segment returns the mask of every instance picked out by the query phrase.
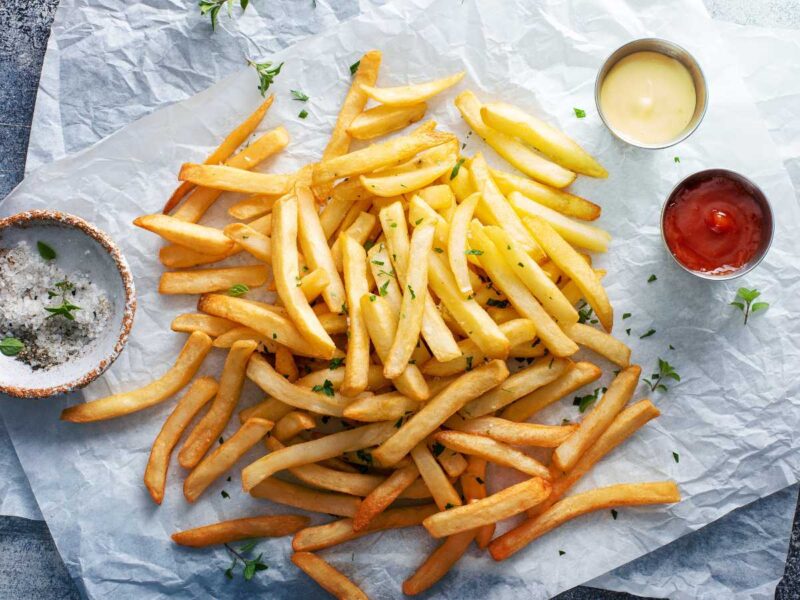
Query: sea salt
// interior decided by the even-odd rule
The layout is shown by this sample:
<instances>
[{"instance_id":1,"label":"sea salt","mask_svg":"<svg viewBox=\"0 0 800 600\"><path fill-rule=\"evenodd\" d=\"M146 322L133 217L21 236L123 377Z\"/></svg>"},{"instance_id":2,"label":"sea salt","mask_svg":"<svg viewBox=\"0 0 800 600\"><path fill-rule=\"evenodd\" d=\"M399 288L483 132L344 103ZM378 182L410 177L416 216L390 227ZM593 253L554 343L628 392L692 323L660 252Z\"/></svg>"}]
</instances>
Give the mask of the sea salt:
<instances>
[{"instance_id":1,"label":"sea salt","mask_svg":"<svg viewBox=\"0 0 800 600\"><path fill-rule=\"evenodd\" d=\"M82 355L108 324L110 316L110 305L107 295L83 273L66 273L51 260L46 260L24 240L13 247L0 249L0 339L17 337L25 346L14 358L31 366L33 370L52 368ZM45 309L60 306L63 300L81 309L69 311L74 321L60 314L53 314Z\"/></svg>"}]
</instances>

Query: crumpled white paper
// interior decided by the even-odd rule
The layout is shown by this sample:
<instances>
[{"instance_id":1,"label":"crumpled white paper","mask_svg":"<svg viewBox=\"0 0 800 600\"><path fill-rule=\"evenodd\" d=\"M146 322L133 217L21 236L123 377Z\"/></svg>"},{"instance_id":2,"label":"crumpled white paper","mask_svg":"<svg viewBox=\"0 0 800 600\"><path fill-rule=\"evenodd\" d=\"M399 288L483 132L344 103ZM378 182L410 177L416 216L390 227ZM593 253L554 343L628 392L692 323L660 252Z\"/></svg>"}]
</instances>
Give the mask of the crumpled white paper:
<instances>
[{"instance_id":1,"label":"crumpled white paper","mask_svg":"<svg viewBox=\"0 0 800 600\"><path fill-rule=\"evenodd\" d=\"M292 150L274 164L276 170L291 169L293 156L303 160L320 149L342 95L345 70L359 52L374 45L386 51L386 83L439 75L465 63L469 82L483 97L503 97L547 114L597 153L613 172L609 182L580 182L579 191L604 204L603 224L617 237L611 252L597 263L610 269L609 290L618 312L631 311L634 331L658 328L657 335L633 344L636 358L647 367L672 344L678 349L668 356L685 381L658 401L665 415L602 465L582 486L672 476L678 480L687 499L673 509L624 510L616 522L600 514L562 528L507 564L487 565L485 556L470 555L437 590L438 594L503 596L523 585L535 597L558 592L625 562L795 480L796 458L792 452L798 410L790 403L799 382L784 367L798 358L789 314L796 305L797 278L788 224L798 217L791 189L761 123L705 14L693 5L659 8L628 4L615 6L613 18L597 3L532 9L510 3L502 15L482 5L443 2L428 8L408 3L390 5L378 15L364 15L334 31L276 56L288 62L275 90L286 99L289 87L304 89L312 98L309 122L320 129L297 124L295 106L286 100L274 109L268 122L294 121ZM157 510L148 501L139 480L149 446L168 407L112 423L86 427L65 426L54 420L63 402L2 403L10 432L68 567L92 594L133 593L140 597L179 591L186 596L223 593L222 553L175 551L166 539L171 530L239 513L247 499L212 499L187 509L179 496L179 482L171 481L166 505ZM179 344L173 335L154 335L187 301L154 297L151 291L159 271L153 258L158 242L123 225L135 213L157 209L172 184L176 165L190 157L199 158L222 132L255 103L252 74L241 74L189 101L148 117L85 153L35 172L1 207L4 215L22 206L67 206L118 236L134 268L142 303L131 344L105 380L112 389L146 379L157 363L170 361ZM706 166L724 166L745 172L763 186L777 211L779 227L771 256L746 283L760 287L774 306L744 330L726 306L736 286L698 283L677 270L662 250L656 222L661 199L680 176ZM680 166L666 153L645 153L620 146L602 128L590 107L594 72L605 54L627 39L649 34L663 35L687 46L697 54L710 80L713 104L700 131L680 149ZM415 531L388 534L325 553L378 597L399 596L399 583L421 558L419 546L432 546ZM311 590L284 561L285 541L263 542L274 565L250 590L269 588L271 597ZM458 132L465 132L448 101L435 104L437 119ZM572 106L586 107L591 116L580 123L571 118ZM222 116L219 122L195 122L200 114ZM105 392L102 382L87 392L94 397ZM658 283L644 284L651 271L659 274ZM682 456L678 466L671 461L673 450ZM691 42L703 39L703 50ZM471 141L468 152L481 146Z\"/></svg>"}]
</instances>

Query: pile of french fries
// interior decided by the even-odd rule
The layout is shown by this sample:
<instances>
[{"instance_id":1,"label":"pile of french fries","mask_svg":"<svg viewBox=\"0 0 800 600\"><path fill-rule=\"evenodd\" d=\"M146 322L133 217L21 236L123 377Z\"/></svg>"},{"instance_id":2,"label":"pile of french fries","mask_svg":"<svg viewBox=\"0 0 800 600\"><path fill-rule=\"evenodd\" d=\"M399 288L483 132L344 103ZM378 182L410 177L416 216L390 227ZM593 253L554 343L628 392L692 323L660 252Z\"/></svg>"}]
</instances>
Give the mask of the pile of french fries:
<instances>
[{"instance_id":1,"label":"pile of french fries","mask_svg":"<svg viewBox=\"0 0 800 600\"><path fill-rule=\"evenodd\" d=\"M243 490L255 497L341 518L315 527L300 515L246 517L174 534L175 543L201 547L249 538L294 534L292 561L337 598L365 598L362 590L313 552L378 531L420 525L442 543L404 583L403 592L412 596L429 588L445 574L473 542L501 561L566 521L602 508L677 502L680 498L675 482L625 483L568 496L569 489L601 459L660 412L647 398L631 404L641 370L630 362L630 348L610 335L614 315L600 277L584 251L605 252L611 236L589 222L600 216L600 206L564 190L579 173L604 178L607 172L569 137L516 107L501 103L482 104L471 91L460 92L454 103L472 130L520 173L492 169L480 153L466 158L458 138L429 121L406 133L352 150L351 141L379 138L422 120L427 100L461 81L463 73L428 83L392 88L375 87L382 55L374 50L363 56L321 160L287 175L252 170L290 142L284 127L271 129L240 150L274 102L271 96L221 143L203 164L183 164L179 185L161 214L143 216L134 223L163 237L161 294L199 294L198 313L177 315L171 328L190 334L174 365L162 377L136 390L67 408L61 418L77 423L119 417L161 403L188 386L153 444L143 480L156 503L163 501L169 459L185 431L189 431L178 452L187 502L195 502L250 449L262 443L266 454L241 470ZM617 376L579 424L531 424L528 419L602 375L598 365L570 359L582 346L619 367ZM267 393L263 402L239 410L240 427L232 437L214 446L236 411L245 377ZM224 192L247 194L227 210L236 221L221 229L198 222ZM487 489L487 462L515 469L527 479L492 494ZM220 377L194 377L212 347L228 351ZM576 304L585 300L603 329L580 322ZM242 253L250 255L251 265L200 268ZM497 538L494 534L497 523L519 515L525 519ZM248 299L245 294L256 289L274 291L270 303ZM524 451L532 447L552 450L548 465ZM525 368L510 372L508 360Z\"/></svg>"}]
</instances>

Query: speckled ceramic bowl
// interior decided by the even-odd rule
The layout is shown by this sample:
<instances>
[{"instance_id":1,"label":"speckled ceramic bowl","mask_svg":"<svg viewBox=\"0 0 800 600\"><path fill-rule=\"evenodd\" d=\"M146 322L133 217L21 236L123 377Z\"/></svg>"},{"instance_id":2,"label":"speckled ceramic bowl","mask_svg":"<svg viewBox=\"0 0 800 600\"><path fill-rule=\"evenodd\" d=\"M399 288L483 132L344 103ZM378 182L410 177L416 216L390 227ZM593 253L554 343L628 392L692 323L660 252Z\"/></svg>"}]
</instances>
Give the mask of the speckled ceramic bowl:
<instances>
[{"instance_id":1,"label":"speckled ceramic bowl","mask_svg":"<svg viewBox=\"0 0 800 600\"><path fill-rule=\"evenodd\" d=\"M92 341L81 355L62 364L46 369L35 370L17 359L0 354L0 392L22 398L45 397L68 392L83 387L98 377L112 364L124 347L132 325L136 306L133 278L126 262L119 249L109 236L79 217L55 211L33 210L20 213L0 220L0 248L13 247L23 239L35 248L37 242L41 241L57 250L56 264L67 273L82 272L90 275L92 281L106 293L110 302L109 325Z\"/></svg>"}]
</instances>

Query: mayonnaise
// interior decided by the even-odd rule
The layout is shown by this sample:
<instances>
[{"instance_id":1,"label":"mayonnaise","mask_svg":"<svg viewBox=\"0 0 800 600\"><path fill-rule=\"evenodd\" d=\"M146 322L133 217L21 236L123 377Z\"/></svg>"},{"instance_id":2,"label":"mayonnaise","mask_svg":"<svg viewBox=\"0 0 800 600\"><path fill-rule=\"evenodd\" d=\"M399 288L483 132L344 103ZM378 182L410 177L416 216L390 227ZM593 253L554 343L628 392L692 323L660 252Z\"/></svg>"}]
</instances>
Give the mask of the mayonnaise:
<instances>
[{"instance_id":1,"label":"mayonnaise","mask_svg":"<svg viewBox=\"0 0 800 600\"><path fill-rule=\"evenodd\" d=\"M623 136L644 144L663 144L675 139L683 132L691 120L696 106L696 92L692 77L688 70L681 62L658 52L642 51L628 55L615 64L607 74L601 86L600 103L603 115L609 125Z\"/></svg>"}]
</instances>

